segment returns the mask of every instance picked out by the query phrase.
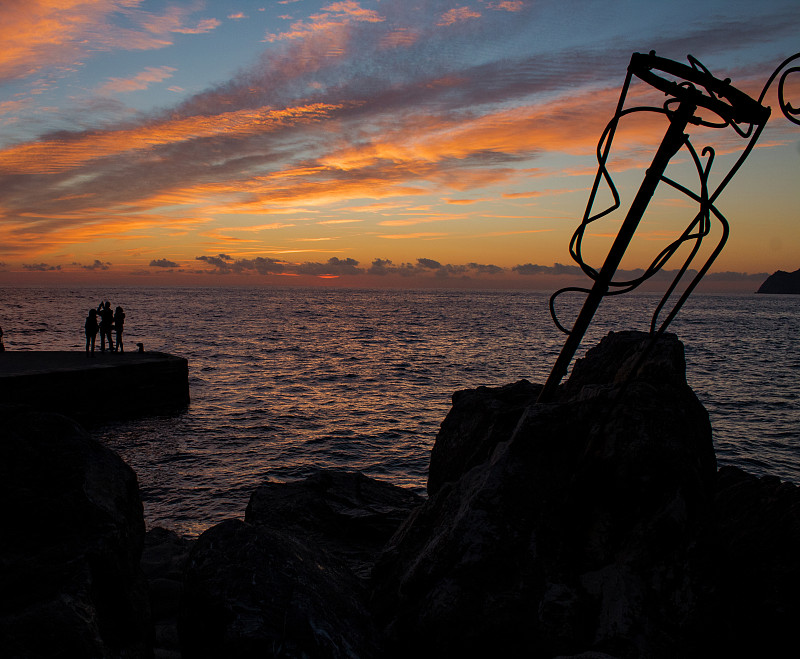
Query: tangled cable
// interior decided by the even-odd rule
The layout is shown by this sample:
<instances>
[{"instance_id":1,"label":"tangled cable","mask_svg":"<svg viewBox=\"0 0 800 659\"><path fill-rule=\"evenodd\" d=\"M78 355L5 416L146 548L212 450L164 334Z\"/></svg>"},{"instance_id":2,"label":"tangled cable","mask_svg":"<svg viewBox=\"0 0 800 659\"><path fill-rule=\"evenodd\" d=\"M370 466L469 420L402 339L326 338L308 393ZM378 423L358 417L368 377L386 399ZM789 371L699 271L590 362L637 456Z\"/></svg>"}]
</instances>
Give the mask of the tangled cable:
<instances>
[{"instance_id":1,"label":"tangled cable","mask_svg":"<svg viewBox=\"0 0 800 659\"><path fill-rule=\"evenodd\" d=\"M600 137L597 148L598 169L582 221L573 234L569 244L570 255L588 277L596 282L600 272L587 264L582 256L582 242L587 226L620 208L620 196L606 165L617 128L621 119L634 113L649 112L671 117L674 105L689 93L698 105L709 110L719 117L719 122L694 116L688 121L695 125L716 128L730 127L741 137L749 140L733 167L713 191L709 190L709 178L715 155L714 148L706 146L699 155L686 134L682 145L688 150L699 178L699 191L695 192L665 175L658 179L699 204L698 212L681 234L658 254L641 276L624 281L610 280L605 295L620 295L634 290L657 273L685 243L693 242L689 253L656 308L650 323L650 332L660 334L666 329L724 247L729 235L729 223L714 203L753 149L771 112L761 104L771 85L780 74L778 94L781 111L793 123L800 125L800 108L794 108L785 98L785 85L789 74L800 72L800 66L788 66L800 58L800 52L788 58L772 73L756 102L731 86L729 80L718 80L696 58L689 56L689 66L658 57L652 52L648 55L634 54L625 79L615 113ZM690 265L700 250L703 239L711 233L712 217L721 225L721 237L708 258L686 287L660 326L656 329L662 311L689 270ZM670 96L662 107L642 106L624 108L631 81L634 75ZM554 300L566 292L590 293L592 289L581 287L565 287L552 294L549 304L551 315L556 326L566 334L572 333L558 321ZM606 181L614 203L593 215L592 211L601 181ZM655 74L652 70L663 71L683 80L678 83Z\"/></svg>"}]
</instances>

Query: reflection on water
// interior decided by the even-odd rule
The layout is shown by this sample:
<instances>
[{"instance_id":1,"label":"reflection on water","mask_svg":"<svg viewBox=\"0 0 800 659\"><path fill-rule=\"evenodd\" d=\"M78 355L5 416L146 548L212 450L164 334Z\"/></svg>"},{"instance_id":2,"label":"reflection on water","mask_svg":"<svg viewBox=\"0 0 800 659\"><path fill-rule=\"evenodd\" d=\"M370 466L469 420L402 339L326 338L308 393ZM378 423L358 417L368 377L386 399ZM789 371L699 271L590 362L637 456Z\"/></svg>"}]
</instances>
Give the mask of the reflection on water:
<instances>
[{"instance_id":1,"label":"reflection on water","mask_svg":"<svg viewBox=\"0 0 800 659\"><path fill-rule=\"evenodd\" d=\"M420 491L424 490L430 448L455 390L482 385L495 386L525 378L543 383L565 338L548 319L547 294L515 291L377 291L330 289L188 289L100 290L5 289L1 320L8 350L83 349L82 323L87 310L103 298L126 308L126 346L142 341L147 349L168 351L189 358L192 403L184 414L107 425L92 432L117 451L137 470L149 524L166 525L183 532L197 532L226 517L241 516L252 489L263 480L301 477L317 466L352 468ZM800 482L797 429L800 355L797 327L799 297L755 296L694 296L672 326L686 345L689 381L710 412L719 461ZM603 304L582 346L591 346L610 330L646 329L656 299L651 296L625 296ZM560 304L563 322L568 323L581 301L577 299Z\"/></svg>"}]
</instances>

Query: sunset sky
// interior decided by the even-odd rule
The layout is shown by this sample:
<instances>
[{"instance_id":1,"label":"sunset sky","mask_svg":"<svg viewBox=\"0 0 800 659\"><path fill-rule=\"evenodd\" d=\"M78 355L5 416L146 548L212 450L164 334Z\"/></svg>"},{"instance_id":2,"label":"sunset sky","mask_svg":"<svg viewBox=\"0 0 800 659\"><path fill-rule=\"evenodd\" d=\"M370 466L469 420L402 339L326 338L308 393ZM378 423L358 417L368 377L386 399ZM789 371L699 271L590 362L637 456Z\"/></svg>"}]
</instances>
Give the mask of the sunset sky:
<instances>
[{"instance_id":1,"label":"sunset sky","mask_svg":"<svg viewBox=\"0 0 800 659\"><path fill-rule=\"evenodd\" d=\"M573 276L568 243L584 212L596 170L596 143L614 111L632 52L650 52L685 63L691 53L718 77L756 97L777 64L800 50L800 4L795 0L672 0L668 2L564 0L163 1L127 0L0 0L0 285L89 283L140 284L283 284L516 286L546 289ZM765 272L800 269L800 129L782 116L774 87L765 98L773 113L757 147L716 204L731 223L731 238L712 270L711 282L733 290L754 291ZM627 207L665 130L666 121L651 113L622 122L613 145L612 172ZM622 267L643 268L695 217L695 202L660 188ZM729 129L694 129L693 145L716 147L711 183L720 181L746 143ZM622 218L614 213L587 234L586 256L598 269ZM669 173L697 191L697 179L685 150L677 155ZM664 97L638 81L628 98L660 107ZM800 73L786 81L794 107L800 105Z\"/></svg>"}]
</instances>

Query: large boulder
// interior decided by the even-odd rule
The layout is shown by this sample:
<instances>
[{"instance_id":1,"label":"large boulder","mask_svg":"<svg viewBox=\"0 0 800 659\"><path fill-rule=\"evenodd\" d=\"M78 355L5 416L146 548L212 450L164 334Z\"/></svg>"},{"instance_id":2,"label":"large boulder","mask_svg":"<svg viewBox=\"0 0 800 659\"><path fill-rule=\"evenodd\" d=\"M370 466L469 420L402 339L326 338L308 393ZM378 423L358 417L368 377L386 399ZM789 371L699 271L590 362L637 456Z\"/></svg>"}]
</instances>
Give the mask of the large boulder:
<instances>
[{"instance_id":1,"label":"large boulder","mask_svg":"<svg viewBox=\"0 0 800 659\"><path fill-rule=\"evenodd\" d=\"M141 562L141 567L148 581L153 629L153 642L155 659L180 659L181 653L177 624L183 590L184 573L189 552L194 541L162 527L154 527L146 532Z\"/></svg>"},{"instance_id":2,"label":"large boulder","mask_svg":"<svg viewBox=\"0 0 800 659\"><path fill-rule=\"evenodd\" d=\"M371 619L363 605L363 594L360 582L343 564L319 548L307 546L290 535L232 518L214 526L199 537L190 554L185 577L183 604L179 627L184 658L313 657L323 659L337 659L377 656L377 641Z\"/></svg>"},{"instance_id":3,"label":"large boulder","mask_svg":"<svg viewBox=\"0 0 800 659\"><path fill-rule=\"evenodd\" d=\"M447 482L455 481L468 470L486 461L499 442L507 440L513 432L523 413L537 398L542 387L523 380L499 387L481 387L454 392L452 398L452 408L442 423L431 453L427 489L428 495L433 495Z\"/></svg>"},{"instance_id":4,"label":"large boulder","mask_svg":"<svg viewBox=\"0 0 800 659\"><path fill-rule=\"evenodd\" d=\"M611 334L579 364L552 404L530 404L507 439L498 442L489 460L471 468L467 461L460 479L454 472L402 526L375 567L373 604L395 656L556 656L591 652L623 657L676 657L686 648L698 649L702 642L696 623L706 611L700 565L704 562L693 542L708 519L712 504L716 468L707 413L686 383L682 345L668 334L651 347L647 334L627 333ZM459 426L476 429L475 446L484 445L486 423L464 421Z\"/></svg>"},{"instance_id":5,"label":"large boulder","mask_svg":"<svg viewBox=\"0 0 800 659\"><path fill-rule=\"evenodd\" d=\"M384 545L415 506L423 500L412 492L350 471L320 470L303 481L263 484L252 495L243 520L227 520L202 534L189 555L179 629L185 657L240 657L263 656L332 658L381 656L379 636L365 604L367 597L365 583Z\"/></svg>"},{"instance_id":6,"label":"large boulder","mask_svg":"<svg viewBox=\"0 0 800 659\"><path fill-rule=\"evenodd\" d=\"M268 482L261 485L252 494L245 512L245 521L292 534L310 546L321 547L345 563L360 579L367 579L374 563L384 546L412 510L423 502L422 498L409 490L368 477L361 473L327 469L320 469L305 479L286 483Z\"/></svg>"},{"instance_id":7,"label":"large boulder","mask_svg":"<svg viewBox=\"0 0 800 659\"><path fill-rule=\"evenodd\" d=\"M7 407L2 409L3 428L0 435L0 517L4 526L0 538L0 635L4 657L151 657L147 586L139 565L145 528L136 475L115 453L90 438L75 422L63 416L33 412L29 408Z\"/></svg>"},{"instance_id":8,"label":"large boulder","mask_svg":"<svg viewBox=\"0 0 800 659\"><path fill-rule=\"evenodd\" d=\"M709 569L714 578L713 600L714 624L721 656L780 656L796 643L797 625L800 615L800 488L771 476L756 477L732 466L725 466L718 471L714 521L710 526Z\"/></svg>"}]
</instances>

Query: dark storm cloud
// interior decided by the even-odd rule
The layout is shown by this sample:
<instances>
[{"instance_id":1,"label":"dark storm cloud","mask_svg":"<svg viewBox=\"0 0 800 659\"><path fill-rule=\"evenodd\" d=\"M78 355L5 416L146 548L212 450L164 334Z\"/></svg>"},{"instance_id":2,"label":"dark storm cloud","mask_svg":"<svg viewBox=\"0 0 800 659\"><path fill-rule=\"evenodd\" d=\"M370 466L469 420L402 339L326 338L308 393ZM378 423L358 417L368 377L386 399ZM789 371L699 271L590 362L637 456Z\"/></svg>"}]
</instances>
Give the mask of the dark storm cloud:
<instances>
[{"instance_id":1,"label":"dark storm cloud","mask_svg":"<svg viewBox=\"0 0 800 659\"><path fill-rule=\"evenodd\" d=\"M23 269L30 271L37 271L41 272L48 271L57 271L61 270L61 265L49 265L45 263L40 263L36 264L22 264Z\"/></svg>"},{"instance_id":2,"label":"dark storm cloud","mask_svg":"<svg viewBox=\"0 0 800 659\"><path fill-rule=\"evenodd\" d=\"M420 268L425 269L437 270L443 268L442 264L437 261L431 259L423 258L417 258L417 264Z\"/></svg>"},{"instance_id":3,"label":"dark storm cloud","mask_svg":"<svg viewBox=\"0 0 800 659\"><path fill-rule=\"evenodd\" d=\"M512 271L522 275L583 275L582 271L578 266L566 265L556 263L552 266L547 266L529 263L513 266Z\"/></svg>"},{"instance_id":4,"label":"dark storm cloud","mask_svg":"<svg viewBox=\"0 0 800 659\"><path fill-rule=\"evenodd\" d=\"M176 262L163 258L161 259L157 259L151 260L149 267L170 268L176 268L179 266Z\"/></svg>"},{"instance_id":5,"label":"dark storm cloud","mask_svg":"<svg viewBox=\"0 0 800 659\"><path fill-rule=\"evenodd\" d=\"M226 273L231 272L231 264L227 262L232 258L224 254L220 254L217 256L209 256L203 255L195 257L197 260L206 262L215 267L218 271Z\"/></svg>"},{"instance_id":6,"label":"dark storm cloud","mask_svg":"<svg viewBox=\"0 0 800 659\"><path fill-rule=\"evenodd\" d=\"M231 269L236 273L240 273L252 270L262 275L273 274L282 274L287 273L286 262L270 258L261 257L257 257L253 259L245 259L237 260L231 265Z\"/></svg>"},{"instance_id":7,"label":"dark storm cloud","mask_svg":"<svg viewBox=\"0 0 800 659\"><path fill-rule=\"evenodd\" d=\"M383 276L392 275L399 275L404 277L429 275L433 273L437 278L445 278L451 276L496 275L506 271L498 265L473 263L465 264L443 264L435 260L426 258L418 258L416 263L403 263L396 265L390 260L377 258L373 260L372 265L366 270L366 274Z\"/></svg>"},{"instance_id":8,"label":"dark storm cloud","mask_svg":"<svg viewBox=\"0 0 800 659\"><path fill-rule=\"evenodd\" d=\"M96 259L93 263L88 265L82 265L78 264L82 268L88 270L108 270L112 264L109 262L104 262L100 260Z\"/></svg>"},{"instance_id":9,"label":"dark storm cloud","mask_svg":"<svg viewBox=\"0 0 800 659\"><path fill-rule=\"evenodd\" d=\"M477 274L481 274L494 275L503 273L504 269L496 265L488 264L468 263L467 268L474 270Z\"/></svg>"},{"instance_id":10,"label":"dark storm cloud","mask_svg":"<svg viewBox=\"0 0 800 659\"><path fill-rule=\"evenodd\" d=\"M250 259L234 259L228 255L222 254L218 256L199 256L195 259L210 264L215 269L198 272L221 274L299 275L323 277L328 276L346 276L357 277L365 275L388 277L419 277L431 279L496 277L515 274L527 279L537 276L561 277L588 286L592 282L577 265L566 265L558 263L547 265L528 263L505 268L492 264L483 264L472 262L465 264L444 264L429 258L418 258L415 263L404 262L396 264L390 259L375 258L369 267L363 268L357 260L350 258L341 259L333 256L326 262L311 262L293 263L265 257L258 257ZM751 281L756 284L766 279L766 274L751 275L739 272L723 272L706 275L705 280L717 283ZM627 281L639 278L645 273L643 269L617 270L614 281ZM679 270L660 270L652 277L652 281L667 282L677 277ZM690 269L685 274L684 281L690 280L698 273Z\"/></svg>"},{"instance_id":11,"label":"dark storm cloud","mask_svg":"<svg viewBox=\"0 0 800 659\"><path fill-rule=\"evenodd\" d=\"M297 265L293 270L295 274L308 275L358 275L363 274L364 270L357 267L359 262L351 258L347 258L343 260L333 256L326 264L308 262Z\"/></svg>"}]
</instances>

